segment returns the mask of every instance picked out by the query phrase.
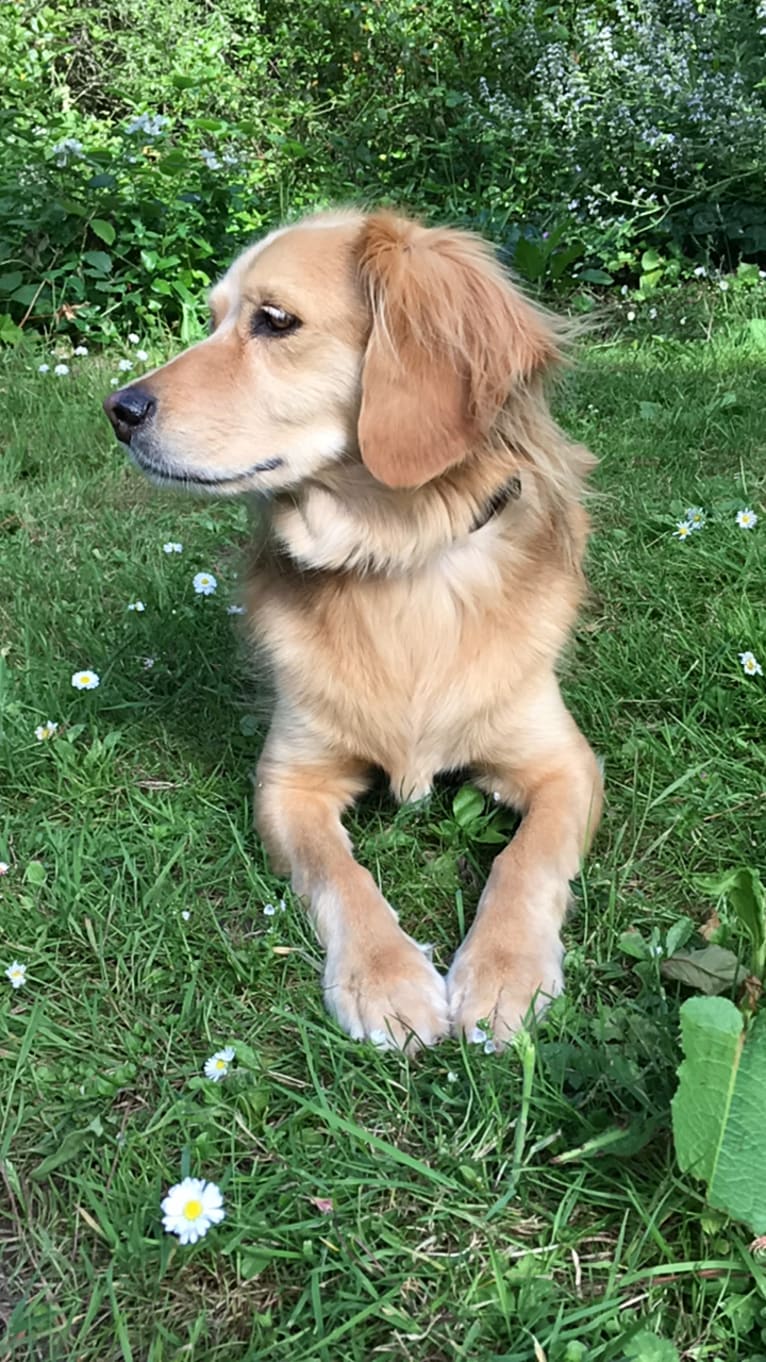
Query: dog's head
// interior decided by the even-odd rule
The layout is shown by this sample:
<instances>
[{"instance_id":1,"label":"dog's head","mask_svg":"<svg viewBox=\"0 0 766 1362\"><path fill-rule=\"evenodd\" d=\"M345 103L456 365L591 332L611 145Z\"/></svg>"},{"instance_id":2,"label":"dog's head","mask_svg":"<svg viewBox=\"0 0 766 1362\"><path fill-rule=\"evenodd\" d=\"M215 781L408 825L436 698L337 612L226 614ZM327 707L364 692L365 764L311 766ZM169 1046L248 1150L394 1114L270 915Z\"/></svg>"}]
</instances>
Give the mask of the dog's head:
<instances>
[{"instance_id":1,"label":"dog's head","mask_svg":"<svg viewBox=\"0 0 766 1362\"><path fill-rule=\"evenodd\" d=\"M213 493L272 492L296 485L343 459L361 460L376 480L390 487L420 487L482 448L501 410L556 357L556 335L549 318L522 296L499 267L489 246L469 233L427 227L387 213L320 214L275 232L240 256L211 293L212 334L167 364L106 398L105 407L116 433L140 468L161 485L181 485Z\"/></svg>"}]
</instances>

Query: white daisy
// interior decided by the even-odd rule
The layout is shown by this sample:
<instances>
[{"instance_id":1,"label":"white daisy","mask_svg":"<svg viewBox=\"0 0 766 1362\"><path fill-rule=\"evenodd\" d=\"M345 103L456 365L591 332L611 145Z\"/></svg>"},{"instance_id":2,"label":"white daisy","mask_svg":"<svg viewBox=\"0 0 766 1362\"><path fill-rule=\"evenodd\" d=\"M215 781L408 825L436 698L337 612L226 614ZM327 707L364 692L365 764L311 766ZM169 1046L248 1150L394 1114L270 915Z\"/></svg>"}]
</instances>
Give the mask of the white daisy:
<instances>
[{"instance_id":1,"label":"white daisy","mask_svg":"<svg viewBox=\"0 0 766 1362\"><path fill-rule=\"evenodd\" d=\"M274 904L270 903L266 903L263 908L263 915L268 917L272 917L276 914L277 910Z\"/></svg>"},{"instance_id":2,"label":"white daisy","mask_svg":"<svg viewBox=\"0 0 766 1362\"><path fill-rule=\"evenodd\" d=\"M71 681L72 686L80 690L89 690L97 688L100 683L100 678L98 674L93 671L87 670L83 670L73 674Z\"/></svg>"},{"instance_id":3,"label":"white daisy","mask_svg":"<svg viewBox=\"0 0 766 1362\"><path fill-rule=\"evenodd\" d=\"M452 1070L447 1073L447 1082L454 1083L458 1081L458 1074Z\"/></svg>"},{"instance_id":4,"label":"white daisy","mask_svg":"<svg viewBox=\"0 0 766 1362\"><path fill-rule=\"evenodd\" d=\"M724 279L718 281L718 285L719 289L723 291L727 291L729 287L728 281Z\"/></svg>"},{"instance_id":5,"label":"white daisy","mask_svg":"<svg viewBox=\"0 0 766 1362\"><path fill-rule=\"evenodd\" d=\"M8 875L10 867L8 863L4 861L0 861L0 876Z\"/></svg>"},{"instance_id":6,"label":"white daisy","mask_svg":"<svg viewBox=\"0 0 766 1362\"><path fill-rule=\"evenodd\" d=\"M120 380L116 377L112 377L110 380L110 385L113 387L118 386Z\"/></svg>"},{"instance_id":7,"label":"white daisy","mask_svg":"<svg viewBox=\"0 0 766 1362\"><path fill-rule=\"evenodd\" d=\"M153 657L144 657L142 664L144 669L148 670L153 668L155 664L156 659Z\"/></svg>"},{"instance_id":8,"label":"white daisy","mask_svg":"<svg viewBox=\"0 0 766 1362\"><path fill-rule=\"evenodd\" d=\"M137 361L144 362L148 359L148 352L143 349L138 349L135 353Z\"/></svg>"},{"instance_id":9,"label":"white daisy","mask_svg":"<svg viewBox=\"0 0 766 1362\"><path fill-rule=\"evenodd\" d=\"M746 508L737 512L736 519L736 523L740 528L749 530L754 528L758 521L758 517L750 508Z\"/></svg>"},{"instance_id":10,"label":"white daisy","mask_svg":"<svg viewBox=\"0 0 766 1362\"><path fill-rule=\"evenodd\" d=\"M243 615L246 613L244 605L232 604L227 607L227 614L232 616L237 615Z\"/></svg>"},{"instance_id":11,"label":"white daisy","mask_svg":"<svg viewBox=\"0 0 766 1362\"><path fill-rule=\"evenodd\" d=\"M649 311L649 317L652 321L657 318L657 310L654 306Z\"/></svg>"},{"instance_id":12,"label":"white daisy","mask_svg":"<svg viewBox=\"0 0 766 1362\"><path fill-rule=\"evenodd\" d=\"M88 355L88 351L87 347L83 345L79 345L73 349L73 355L79 357L84 357Z\"/></svg>"},{"instance_id":13,"label":"white daisy","mask_svg":"<svg viewBox=\"0 0 766 1362\"><path fill-rule=\"evenodd\" d=\"M745 674L751 676L763 674L763 668L756 658L752 651L746 651L739 654L740 661Z\"/></svg>"},{"instance_id":14,"label":"white daisy","mask_svg":"<svg viewBox=\"0 0 766 1362\"><path fill-rule=\"evenodd\" d=\"M37 726L35 730L36 739L40 742L48 740L54 735L59 725L53 721L49 720L42 724Z\"/></svg>"},{"instance_id":15,"label":"white daisy","mask_svg":"<svg viewBox=\"0 0 766 1362\"><path fill-rule=\"evenodd\" d=\"M631 310L627 312L626 316L628 321L631 322L635 320L636 312Z\"/></svg>"},{"instance_id":16,"label":"white daisy","mask_svg":"<svg viewBox=\"0 0 766 1362\"><path fill-rule=\"evenodd\" d=\"M118 369L122 372L127 372L131 370L133 366L132 362L127 359L121 359L118 363Z\"/></svg>"},{"instance_id":17,"label":"white daisy","mask_svg":"<svg viewBox=\"0 0 766 1362\"><path fill-rule=\"evenodd\" d=\"M212 573L204 572L198 572L193 579L193 584L194 590L197 594L208 595L214 594L217 588L217 580Z\"/></svg>"},{"instance_id":18,"label":"white daisy","mask_svg":"<svg viewBox=\"0 0 766 1362\"><path fill-rule=\"evenodd\" d=\"M54 368L54 374L57 376L64 376L68 375L70 371L69 366L63 363L58 363Z\"/></svg>"},{"instance_id":19,"label":"white daisy","mask_svg":"<svg viewBox=\"0 0 766 1362\"><path fill-rule=\"evenodd\" d=\"M693 531L693 527L686 521L678 521L676 530L674 532L674 536L684 541Z\"/></svg>"},{"instance_id":20,"label":"white daisy","mask_svg":"<svg viewBox=\"0 0 766 1362\"><path fill-rule=\"evenodd\" d=\"M191 914L189 910L181 910L181 914L182 920L186 921L190 921Z\"/></svg>"},{"instance_id":21,"label":"white daisy","mask_svg":"<svg viewBox=\"0 0 766 1362\"><path fill-rule=\"evenodd\" d=\"M207 1233L211 1225L220 1223L225 1217L222 1193L216 1184L199 1179L188 1177L171 1188L161 1204L163 1215L163 1226L166 1231L177 1235L181 1244L193 1244Z\"/></svg>"},{"instance_id":22,"label":"white daisy","mask_svg":"<svg viewBox=\"0 0 766 1362\"><path fill-rule=\"evenodd\" d=\"M163 551L169 555L173 553L181 553L183 549L183 545L179 542L169 541L163 544Z\"/></svg>"},{"instance_id":23,"label":"white daisy","mask_svg":"<svg viewBox=\"0 0 766 1362\"><path fill-rule=\"evenodd\" d=\"M704 509L700 507L695 506L687 509L686 514L686 521L692 530L698 530L704 527L706 520Z\"/></svg>"},{"instance_id":24,"label":"white daisy","mask_svg":"<svg viewBox=\"0 0 766 1362\"><path fill-rule=\"evenodd\" d=\"M130 611L134 611L142 614L145 610L145 604L140 600L128 604L127 609Z\"/></svg>"},{"instance_id":25,"label":"white daisy","mask_svg":"<svg viewBox=\"0 0 766 1362\"><path fill-rule=\"evenodd\" d=\"M705 277L707 272L705 266L701 265L694 268L694 275L699 278Z\"/></svg>"},{"instance_id":26,"label":"white daisy","mask_svg":"<svg viewBox=\"0 0 766 1362\"><path fill-rule=\"evenodd\" d=\"M204 1076L214 1082L218 1082L222 1080L228 1075L231 1063L235 1057L235 1050L231 1047L227 1047L217 1052L205 1061L203 1068Z\"/></svg>"},{"instance_id":27,"label":"white daisy","mask_svg":"<svg viewBox=\"0 0 766 1362\"><path fill-rule=\"evenodd\" d=\"M47 363L43 363L38 366L38 373L44 374L48 373L50 369L50 365Z\"/></svg>"},{"instance_id":28,"label":"white daisy","mask_svg":"<svg viewBox=\"0 0 766 1362\"><path fill-rule=\"evenodd\" d=\"M127 339L129 344L134 345L139 345L139 336L135 333L129 333Z\"/></svg>"},{"instance_id":29,"label":"white daisy","mask_svg":"<svg viewBox=\"0 0 766 1362\"><path fill-rule=\"evenodd\" d=\"M26 984L26 974L27 968L25 964L15 961L5 970L5 974L14 989L17 989Z\"/></svg>"}]
</instances>

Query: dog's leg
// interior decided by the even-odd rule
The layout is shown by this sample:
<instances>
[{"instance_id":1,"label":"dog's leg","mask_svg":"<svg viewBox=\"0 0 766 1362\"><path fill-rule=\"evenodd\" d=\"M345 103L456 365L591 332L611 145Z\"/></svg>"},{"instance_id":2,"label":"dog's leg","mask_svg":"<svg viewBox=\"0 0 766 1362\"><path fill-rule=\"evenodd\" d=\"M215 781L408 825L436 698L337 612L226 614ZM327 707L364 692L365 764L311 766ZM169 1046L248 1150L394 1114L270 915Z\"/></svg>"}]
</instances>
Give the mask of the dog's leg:
<instances>
[{"instance_id":1,"label":"dog's leg","mask_svg":"<svg viewBox=\"0 0 766 1362\"><path fill-rule=\"evenodd\" d=\"M538 1013L562 988L562 950L559 933L569 900L569 881L575 876L600 819L603 779L595 756L563 704L554 681L533 703L519 708L497 744L509 757L485 767L479 783L522 812L524 821L510 844L495 860L470 931L456 955L447 979L453 1030L477 1041L483 1038L477 1024L487 1021L498 1049L519 1026L532 1003Z\"/></svg>"},{"instance_id":2,"label":"dog's leg","mask_svg":"<svg viewBox=\"0 0 766 1362\"><path fill-rule=\"evenodd\" d=\"M287 760L283 749L277 760L267 746L256 773L255 821L276 869L290 873L293 889L305 901L326 956L323 984L326 1006L352 1038L368 1038L382 1047L395 1046L409 1050L433 1044L450 1031L445 983L418 945L399 928L396 916L379 891L371 875L354 860L348 835L341 824L341 813L368 784L363 765L343 758L326 758L307 763L304 751L299 762Z\"/></svg>"}]
</instances>

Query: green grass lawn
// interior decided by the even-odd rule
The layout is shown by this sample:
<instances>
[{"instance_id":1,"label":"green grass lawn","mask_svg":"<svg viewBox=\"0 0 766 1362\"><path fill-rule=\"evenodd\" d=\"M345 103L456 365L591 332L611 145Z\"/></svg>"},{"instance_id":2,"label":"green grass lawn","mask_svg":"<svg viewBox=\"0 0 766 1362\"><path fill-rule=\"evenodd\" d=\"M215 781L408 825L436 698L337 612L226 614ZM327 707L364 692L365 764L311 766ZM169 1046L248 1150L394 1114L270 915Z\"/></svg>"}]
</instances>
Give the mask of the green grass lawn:
<instances>
[{"instance_id":1,"label":"green grass lawn","mask_svg":"<svg viewBox=\"0 0 766 1362\"><path fill-rule=\"evenodd\" d=\"M229 614L248 525L245 506L159 495L126 463L99 410L115 364L75 359L66 378L36 372L43 355L11 355L1 369L0 554L1 857L10 867L0 882L0 1328L0 1358L151 1362L169 1359L388 1359L565 1362L673 1358L629 1342L643 1328L673 1341L686 1359L766 1358L766 1271L748 1250L749 1232L705 1210L699 1186L676 1171L668 1113L678 1059L678 989L620 950L620 933L635 926L658 945L681 916L702 924L714 908L696 878L764 856L766 679L744 676L737 654L751 649L766 667L765 341L748 319L766 313L764 286L739 302L730 295L661 301L657 321L618 322L591 337L559 392L562 423L601 457L592 495L591 594L563 668L563 690L583 730L606 761L607 813L566 924L567 990L534 1036L537 1062L521 1141L521 1060L450 1042L412 1062L347 1040L322 1011L319 952L299 906L268 869L250 824L250 776L264 728L264 687L252 679ZM431 940L443 969L474 909L493 849L471 839L451 811L459 781L445 781L427 808L396 810L381 789L362 802L350 823L357 848L418 940ZM187 1172L220 1184L227 1218L195 1247L182 1247L161 1228L160 1199ZM218 1085L202 1077L204 1059L229 1042L238 1049L234 1071ZM679 543L674 521L692 504L706 508L707 526ZM191 578L204 568L219 579L215 596L195 596ZM71 674L88 666L101 675L98 690L73 690ZM13 991L1 972L16 959L28 967L27 984ZM738 529L734 513L748 505L762 517L754 531ZM51 740L37 742L34 728L50 718L60 726ZM164 541L182 541L182 554L164 554Z\"/></svg>"}]
</instances>

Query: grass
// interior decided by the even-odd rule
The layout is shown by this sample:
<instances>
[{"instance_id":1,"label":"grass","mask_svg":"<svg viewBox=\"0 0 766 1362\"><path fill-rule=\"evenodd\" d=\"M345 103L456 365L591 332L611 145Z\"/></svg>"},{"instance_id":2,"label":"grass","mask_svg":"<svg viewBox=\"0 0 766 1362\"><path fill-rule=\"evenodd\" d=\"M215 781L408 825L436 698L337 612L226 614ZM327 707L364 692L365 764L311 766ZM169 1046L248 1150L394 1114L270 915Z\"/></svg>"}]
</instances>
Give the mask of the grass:
<instances>
[{"instance_id":1,"label":"grass","mask_svg":"<svg viewBox=\"0 0 766 1362\"><path fill-rule=\"evenodd\" d=\"M497 1059L451 1041L412 1064L348 1041L322 1012L318 950L296 902L269 918L262 907L284 895L251 832L249 776L263 730L262 705L227 613L248 522L244 506L161 497L125 463L98 411L112 369L90 358L65 379L38 375L33 356L11 355L1 369L4 491L0 503L0 693L4 800L0 820L2 969L16 957L28 965L28 986L0 993L0 1169L3 1177L0 1358L112 1360L372 1359L592 1362L666 1357L633 1337L648 1328L696 1360L764 1357L766 1274L748 1249L748 1231L704 1209L698 1186L678 1175L668 1121L678 1059L676 988L620 951L621 932L665 930L686 913L699 925L712 910L695 877L753 861L766 818L762 758L765 682L743 676L737 653L749 648L766 663L762 405L765 352L747 318L766 312L766 289L746 298L667 298L655 327L615 323L593 338L559 395L563 423L601 456L592 503L591 596L564 667L564 692L585 732L606 760L606 820L579 885L566 931L568 992L534 1036L534 1070L512 1051ZM409 928L447 965L492 856L451 810L459 781L444 781L428 809L395 809L375 791L350 820L360 859L380 878ZM220 1183L228 1218L195 1248L182 1248L160 1228L159 1199L187 1171ZM228 1042L238 1046L237 1070L219 1086L200 1077L204 1058ZM672 539L675 518L693 503L709 511L709 525L685 544ZM200 568L216 572L218 594L195 598L190 580ZM98 691L73 691L70 674L87 665L102 676ZM733 513L746 504L761 512L755 532L738 530ZM60 725L55 739L38 744L34 726L50 718ZM182 555L164 555L163 541L182 540Z\"/></svg>"}]
</instances>

